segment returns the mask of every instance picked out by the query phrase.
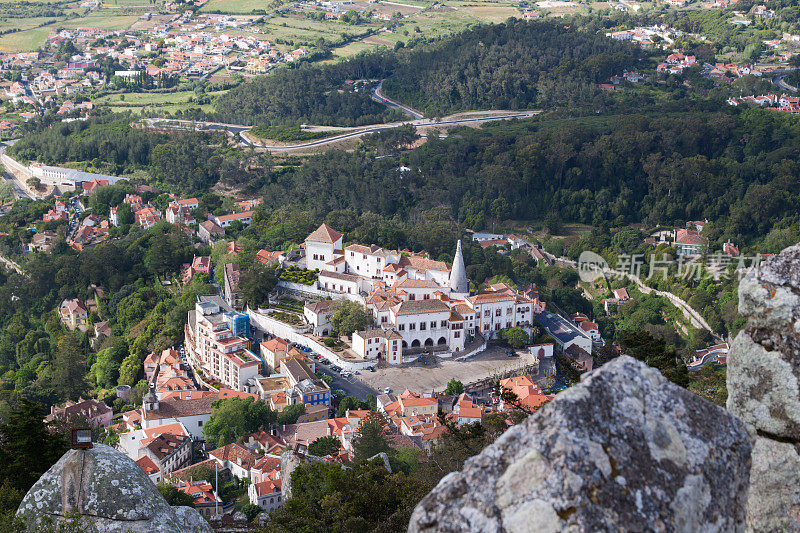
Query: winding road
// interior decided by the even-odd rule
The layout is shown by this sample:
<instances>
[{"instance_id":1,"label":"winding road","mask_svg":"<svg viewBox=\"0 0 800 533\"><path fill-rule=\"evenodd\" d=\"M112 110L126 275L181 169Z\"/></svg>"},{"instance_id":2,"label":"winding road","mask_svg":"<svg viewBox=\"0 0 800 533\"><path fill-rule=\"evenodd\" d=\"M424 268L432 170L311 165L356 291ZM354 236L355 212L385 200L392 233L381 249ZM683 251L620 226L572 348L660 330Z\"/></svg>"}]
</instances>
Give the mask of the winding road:
<instances>
[{"instance_id":1,"label":"winding road","mask_svg":"<svg viewBox=\"0 0 800 533\"><path fill-rule=\"evenodd\" d=\"M385 96L382 92L383 79L373 89L371 95L372 99L390 108L402 110L414 119L409 121L379 124L323 138L295 144L266 146L252 142L246 134L254 126L221 123L172 119L148 118L143 119L139 122L149 128L201 131L225 131L240 138L241 144L273 153L288 152L324 146L329 144L410 124L417 127L451 126L482 123L515 118L528 118L540 114L540 110L513 112L495 110L461 113L461 115L475 115L468 118L425 119L421 112L409 106Z\"/></svg>"},{"instance_id":2,"label":"winding road","mask_svg":"<svg viewBox=\"0 0 800 533\"><path fill-rule=\"evenodd\" d=\"M415 119L420 119L425 118L423 114L409 106L385 96L382 92L382 85L385 80L381 80L374 88L371 95L372 99L391 108L400 109Z\"/></svg>"}]
</instances>

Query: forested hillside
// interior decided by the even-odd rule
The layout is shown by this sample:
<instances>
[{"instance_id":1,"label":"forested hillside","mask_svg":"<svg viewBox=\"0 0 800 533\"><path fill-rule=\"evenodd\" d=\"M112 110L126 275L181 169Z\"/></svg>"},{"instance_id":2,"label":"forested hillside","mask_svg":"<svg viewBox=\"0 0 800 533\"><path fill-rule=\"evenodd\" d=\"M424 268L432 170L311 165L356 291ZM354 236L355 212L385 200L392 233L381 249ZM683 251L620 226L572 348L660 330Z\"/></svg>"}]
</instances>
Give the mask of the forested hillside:
<instances>
[{"instance_id":1,"label":"forested hillside","mask_svg":"<svg viewBox=\"0 0 800 533\"><path fill-rule=\"evenodd\" d=\"M583 105L591 101L598 91L595 83L607 81L610 76L632 66L641 55L640 48L609 39L602 34L583 31L555 22L510 21L504 24L480 26L452 37L396 53L399 65L384 85L386 94L427 113L437 115L472 109L515 109L569 105Z\"/></svg>"},{"instance_id":2,"label":"forested hillside","mask_svg":"<svg viewBox=\"0 0 800 533\"><path fill-rule=\"evenodd\" d=\"M345 80L389 78L384 85L385 93L432 115L472 109L549 107L564 105L586 105L599 93L596 84L634 64L642 52L636 47L608 39L601 33L564 27L563 23L510 21L506 24L479 26L454 36L404 49L365 54L331 65L281 69L243 84L219 98L215 105L218 120L229 123L277 125L305 123L344 126L353 126L382 122L403 116L371 100L367 88L356 89Z\"/></svg>"},{"instance_id":3,"label":"forested hillside","mask_svg":"<svg viewBox=\"0 0 800 533\"><path fill-rule=\"evenodd\" d=\"M395 63L392 53L370 53L339 63L322 66L303 64L296 68L283 68L265 76L258 77L232 90L218 99L215 105L217 118L222 122L253 125L312 124L339 126L355 126L382 122L403 118L402 114L372 100L367 89L356 90L352 85L346 85L345 80L372 79L382 79L390 73Z\"/></svg>"},{"instance_id":4,"label":"forested hillside","mask_svg":"<svg viewBox=\"0 0 800 533\"><path fill-rule=\"evenodd\" d=\"M800 127L794 117L748 108L742 112L675 114L670 116L626 115L592 119L527 121L486 126L481 130L464 129L444 140L433 138L405 155L411 171L399 173L397 159L375 159L367 153L331 153L310 159L302 165L267 174L263 190L267 207L280 207L290 198L313 214L322 216L329 210L347 208L374 211L388 217L397 215L406 218L423 209L444 205L468 228L485 228L490 220L541 220L554 211L562 220L615 228L634 222L682 224L687 220L714 219L715 237L745 242L779 239L768 246L772 252L786 245L781 228L797 228L800 221L800 185L795 177L800 171Z\"/></svg>"},{"instance_id":5,"label":"forested hillside","mask_svg":"<svg viewBox=\"0 0 800 533\"><path fill-rule=\"evenodd\" d=\"M146 171L155 181L167 187L186 192L204 191L221 179L242 183L255 178L248 169L247 158L238 156L237 149L227 149L227 137L223 134L177 132L162 134L131 127L132 117L128 115L113 115L66 123L60 123L25 135L8 150L9 155L24 161L33 160L47 164L60 164L68 162L85 162L91 164L93 170L116 175L130 174L138 170Z\"/></svg>"},{"instance_id":6,"label":"forested hillside","mask_svg":"<svg viewBox=\"0 0 800 533\"><path fill-rule=\"evenodd\" d=\"M119 121L74 123L29 134L10 150L15 155L52 163L89 158L98 168L144 169L155 181L176 191L201 190L219 181L262 192L267 209L291 206L302 207L311 219L324 217L330 210L349 209L409 220L422 210L443 206L464 226L481 230L492 220L542 220L553 212L565 221L612 227L641 222L652 224L682 224L687 220L714 219L715 238L751 243L766 240L770 251L780 250L800 221L800 187L796 178L800 170L800 128L795 117L756 109L725 109L719 112L649 113L568 119L545 117L526 121L486 125L480 130L464 128L444 139L430 138L423 146L410 150L399 149L414 138L411 129L395 130L365 139L361 149L354 152L332 152L274 167L269 154L254 154L228 146L208 147L201 135L169 136L142 133ZM375 158L378 153L396 152L401 157ZM400 172L401 163L412 170Z\"/></svg>"}]
</instances>

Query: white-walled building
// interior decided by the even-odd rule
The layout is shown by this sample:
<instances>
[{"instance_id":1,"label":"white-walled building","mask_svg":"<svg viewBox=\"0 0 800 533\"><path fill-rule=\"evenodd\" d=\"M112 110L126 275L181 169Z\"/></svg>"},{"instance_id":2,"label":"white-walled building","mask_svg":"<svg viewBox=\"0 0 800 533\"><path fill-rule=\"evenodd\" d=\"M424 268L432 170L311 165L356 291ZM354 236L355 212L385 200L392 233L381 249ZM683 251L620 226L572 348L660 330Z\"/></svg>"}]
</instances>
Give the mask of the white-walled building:
<instances>
[{"instance_id":1,"label":"white-walled building","mask_svg":"<svg viewBox=\"0 0 800 533\"><path fill-rule=\"evenodd\" d=\"M306 257L307 268L312 270L317 269L321 271L326 270L325 265L334 259L334 255L339 252L337 255L343 255L342 244L342 235L323 223L321 226L307 237L305 241Z\"/></svg>"},{"instance_id":2,"label":"white-walled building","mask_svg":"<svg viewBox=\"0 0 800 533\"><path fill-rule=\"evenodd\" d=\"M226 387L239 391L245 390L248 380L258 375L261 368L261 359L247 347L250 342L247 338L250 326L248 316L234 311L220 296L199 296L194 309L189 311L188 321L185 327L185 344L187 357L191 363L219 381Z\"/></svg>"}]
</instances>

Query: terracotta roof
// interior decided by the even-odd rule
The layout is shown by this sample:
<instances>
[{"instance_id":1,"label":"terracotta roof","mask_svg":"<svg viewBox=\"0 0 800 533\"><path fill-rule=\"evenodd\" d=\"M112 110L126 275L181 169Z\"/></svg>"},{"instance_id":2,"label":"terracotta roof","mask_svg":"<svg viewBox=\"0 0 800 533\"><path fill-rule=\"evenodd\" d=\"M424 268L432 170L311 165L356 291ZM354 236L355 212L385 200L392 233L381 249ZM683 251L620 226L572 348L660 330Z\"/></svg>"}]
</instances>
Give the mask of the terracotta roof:
<instances>
[{"instance_id":1,"label":"terracotta roof","mask_svg":"<svg viewBox=\"0 0 800 533\"><path fill-rule=\"evenodd\" d=\"M707 245L707 238L700 236L698 232L693 230L686 230L682 229L676 231L675 244Z\"/></svg>"},{"instance_id":2,"label":"terracotta roof","mask_svg":"<svg viewBox=\"0 0 800 533\"><path fill-rule=\"evenodd\" d=\"M208 231L212 235L224 235L225 231L219 226L212 221L206 220L199 225Z\"/></svg>"},{"instance_id":3,"label":"terracotta roof","mask_svg":"<svg viewBox=\"0 0 800 533\"><path fill-rule=\"evenodd\" d=\"M396 287L401 288L440 288L440 285L436 282L432 280L406 279L399 282L395 283Z\"/></svg>"},{"instance_id":4,"label":"terracotta roof","mask_svg":"<svg viewBox=\"0 0 800 533\"><path fill-rule=\"evenodd\" d=\"M467 297L467 299L475 303L495 302L502 301L516 300L516 295L511 294L504 292L490 292L488 293L482 293Z\"/></svg>"},{"instance_id":5,"label":"terracotta roof","mask_svg":"<svg viewBox=\"0 0 800 533\"><path fill-rule=\"evenodd\" d=\"M306 303L304 307L309 310L315 314L327 312L334 300L322 300L322 301Z\"/></svg>"},{"instance_id":6,"label":"terracotta roof","mask_svg":"<svg viewBox=\"0 0 800 533\"><path fill-rule=\"evenodd\" d=\"M400 257L397 265L405 269L426 270L432 270L448 272L450 269L444 262L432 260L422 257L413 255L407 256L406 255Z\"/></svg>"},{"instance_id":7,"label":"terracotta roof","mask_svg":"<svg viewBox=\"0 0 800 533\"><path fill-rule=\"evenodd\" d=\"M155 454L158 459L162 460L169 455L173 453L185 443L190 438L185 435L178 435L167 433L163 433L154 438L146 447Z\"/></svg>"},{"instance_id":8,"label":"terracotta roof","mask_svg":"<svg viewBox=\"0 0 800 533\"><path fill-rule=\"evenodd\" d=\"M309 235L305 240L307 242L319 242L333 244L342 238L342 234L334 230L327 225L323 223L320 227Z\"/></svg>"},{"instance_id":9,"label":"terracotta roof","mask_svg":"<svg viewBox=\"0 0 800 533\"><path fill-rule=\"evenodd\" d=\"M258 462L261 457L238 443L232 443L208 452L209 456L216 458L221 462L226 461L237 464L243 468L249 470Z\"/></svg>"},{"instance_id":10,"label":"terracotta roof","mask_svg":"<svg viewBox=\"0 0 800 533\"><path fill-rule=\"evenodd\" d=\"M138 459L135 462L149 475L159 472L160 470L154 462L147 456L143 456Z\"/></svg>"},{"instance_id":11,"label":"terracotta roof","mask_svg":"<svg viewBox=\"0 0 800 533\"><path fill-rule=\"evenodd\" d=\"M252 218L254 211L245 211L243 212L230 214L218 216L216 217L217 221L222 222L244 219L245 218Z\"/></svg>"},{"instance_id":12,"label":"terracotta roof","mask_svg":"<svg viewBox=\"0 0 800 533\"><path fill-rule=\"evenodd\" d=\"M254 485L255 490L258 496L262 496L281 492L281 479L268 479Z\"/></svg>"},{"instance_id":13,"label":"terracotta roof","mask_svg":"<svg viewBox=\"0 0 800 533\"><path fill-rule=\"evenodd\" d=\"M145 419L152 420L170 418L174 418L197 415L210 414L212 411L211 402L218 400L218 395L188 399L179 399L172 397L161 397L158 410L149 411L145 413Z\"/></svg>"},{"instance_id":14,"label":"terracotta roof","mask_svg":"<svg viewBox=\"0 0 800 533\"><path fill-rule=\"evenodd\" d=\"M262 342L260 345L271 352L275 353L277 351L285 351L288 349L289 343L285 340L279 337L275 337L267 341Z\"/></svg>"},{"instance_id":15,"label":"terracotta roof","mask_svg":"<svg viewBox=\"0 0 800 533\"><path fill-rule=\"evenodd\" d=\"M343 281L356 282L361 279L359 276L355 275L333 272L328 271L324 271L319 273L319 278L325 277L328 278L343 280Z\"/></svg>"},{"instance_id":16,"label":"terracotta roof","mask_svg":"<svg viewBox=\"0 0 800 533\"><path fill-rule=\"evenodd\" d=\"M424 313L429 313L449 311L450 309L448 305L440 300L431 299L429 300L420 300L404 301L394 306L393 309L396 315L408 315Z\"/></svg>"}]
</instances>

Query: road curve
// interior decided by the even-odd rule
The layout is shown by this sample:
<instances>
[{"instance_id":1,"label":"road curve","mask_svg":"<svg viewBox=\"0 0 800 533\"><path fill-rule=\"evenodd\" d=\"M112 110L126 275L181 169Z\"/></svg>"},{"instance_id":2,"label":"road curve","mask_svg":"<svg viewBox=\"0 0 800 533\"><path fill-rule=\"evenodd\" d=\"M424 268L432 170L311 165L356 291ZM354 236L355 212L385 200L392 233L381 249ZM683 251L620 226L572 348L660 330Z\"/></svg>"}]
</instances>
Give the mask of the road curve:
<instances>
[{"instance_id":1,"label":"road curve","mask_svg":"<svg viewBox=\"0 0 800 533\"><path fill-rule=\"evenodd\" d=\"M541 111L530 111L506 115L493 115L474 118L460 119L441 121L416 120L412 121L378 125L361 130L307 142L300 144L281 146L259 146L259 148L265 149L270 152L280 152L298 150L319 146L351 138L395 128L405 125L410 124L416 127L453 125L486 122L516 118L528 118L541 113ZM239 133L243 142L248 145L252 145L243 135L244 131Z\"/></svg>"},{"instance_id":2,"label":"road curve","mask_svg":"<svg viewBox=\"0 0 800 533\"><path fill-rule=\"evenodd\" d=\"M382 85L385 80L381 80L374 88L371 95L372 99L388 107L396 109L400 109L415 119L421 119L425 116L420 112L407 105L387 97L382 92Z\"/></svg>"}]
</instances>

